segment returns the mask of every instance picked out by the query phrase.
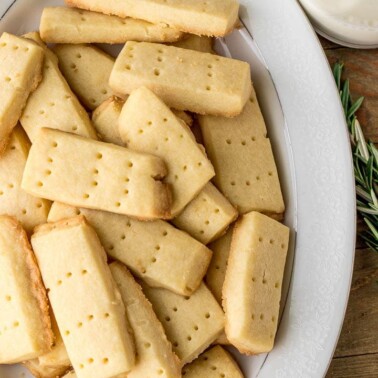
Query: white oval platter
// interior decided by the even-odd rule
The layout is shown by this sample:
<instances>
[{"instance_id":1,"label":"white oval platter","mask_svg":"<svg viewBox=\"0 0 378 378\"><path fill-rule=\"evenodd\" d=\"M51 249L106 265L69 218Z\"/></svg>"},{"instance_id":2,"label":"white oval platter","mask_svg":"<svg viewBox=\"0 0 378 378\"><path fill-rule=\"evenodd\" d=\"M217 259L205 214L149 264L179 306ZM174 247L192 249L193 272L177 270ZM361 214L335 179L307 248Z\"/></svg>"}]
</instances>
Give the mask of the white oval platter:
<instances>
[{"instance_id":1,"label":"white oval platter","mask_svg":"<svg viewBox=\"0 0 378 378\"><path fill-rule=\"evenodd\" d=\"M285 223L292 228L291 243L283 287L282 314L274 350L267 355L248 357L239 355L236 351L231 349L248 378L319 378L325 375L340 333L348 298L352 273L355 242L355 194L352 162L348 135L338 93L324 53L312 28L295 0L241 0L242 5L240 15L244 27L216 43L216 49L224 55L248 61L251 65L252 76L274 150L287 207ZM3 0L0 4L0 33L4 31L21 34L38 29L41 12L44 6L63 5L63 0ZM33 377L22 366L0 366L0 378L10 378ZM117 49L111 47L110 52L114 54Z\"/></svg>"}]
</instances>

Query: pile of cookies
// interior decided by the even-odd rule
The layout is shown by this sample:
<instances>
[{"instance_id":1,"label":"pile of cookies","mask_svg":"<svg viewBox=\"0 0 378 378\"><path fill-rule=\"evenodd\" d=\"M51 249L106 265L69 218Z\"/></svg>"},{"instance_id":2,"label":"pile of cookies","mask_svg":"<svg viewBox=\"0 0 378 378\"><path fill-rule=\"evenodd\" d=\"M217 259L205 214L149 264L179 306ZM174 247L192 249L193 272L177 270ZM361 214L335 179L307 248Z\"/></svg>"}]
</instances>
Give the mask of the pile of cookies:
<instances>
[{"instance_id":1,"label":"pile of cookies","mask_svg":"<svg viewBox=\"0 0 378 378\"><path fill-rule=\"evenodd\" d=\"M284 203L275 161L265 125L251 81L249 64L217 55L212 49L213 37L223 37L236 26L239 6L236 0L66 0L68 7L44 8L39 31L20 36L2 33L0 44L0 238L0 364L24 363L36 377L112 378L244 377L230 354L221 345L232 345L247 355L269 352L273 347L278 321L282 282L289 239L289 229L283 225ZM116 59L101 50L95 43L125 44Z\"/></svg>"}]
</instances>

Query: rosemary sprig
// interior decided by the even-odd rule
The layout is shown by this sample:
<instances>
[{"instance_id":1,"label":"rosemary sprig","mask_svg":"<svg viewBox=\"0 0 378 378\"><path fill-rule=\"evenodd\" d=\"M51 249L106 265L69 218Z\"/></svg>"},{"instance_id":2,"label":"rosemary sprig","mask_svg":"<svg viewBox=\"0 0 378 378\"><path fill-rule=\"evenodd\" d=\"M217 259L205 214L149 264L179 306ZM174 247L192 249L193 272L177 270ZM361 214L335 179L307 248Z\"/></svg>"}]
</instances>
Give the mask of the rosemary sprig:
<instances>
[{"instance_id":1,"label":"rosemary sprig","mask_svg":"<svg viewBox=\"0 0 378 378\"><path fill-rule=\"evenodd\" d=\"M365 231L361 231L360 235L368 247L378 253L378 156L378 150L372 141L366 141L359 122L356 116L356 112L360 107L364 99L362 96L353 102L350 95L349 86L349 80L342 81L343 64L335 63L333 70L334 77L339 91L342 104L348 125L353 155L355 179L356 183L357 209L367 226Z\"/></svg>"}]
</instances>

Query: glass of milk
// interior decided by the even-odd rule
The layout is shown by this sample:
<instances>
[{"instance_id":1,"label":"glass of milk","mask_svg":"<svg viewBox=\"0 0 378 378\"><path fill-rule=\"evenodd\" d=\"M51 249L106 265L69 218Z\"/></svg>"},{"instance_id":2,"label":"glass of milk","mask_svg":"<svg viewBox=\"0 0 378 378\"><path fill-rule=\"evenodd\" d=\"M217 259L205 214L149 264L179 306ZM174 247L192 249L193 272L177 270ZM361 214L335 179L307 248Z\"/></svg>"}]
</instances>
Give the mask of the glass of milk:
<instances>
[{"instance_id":1,"label":"glass of milk","mask_svg":"<svg viewBox=\"0 0 378 378\"><path fill-rule=\"evenodd\" d=\"M378 48L378 0L298 0L310 19L317 32L326 38L336 43L350 47L359 48Z\"/></svg>"}]
</instances>

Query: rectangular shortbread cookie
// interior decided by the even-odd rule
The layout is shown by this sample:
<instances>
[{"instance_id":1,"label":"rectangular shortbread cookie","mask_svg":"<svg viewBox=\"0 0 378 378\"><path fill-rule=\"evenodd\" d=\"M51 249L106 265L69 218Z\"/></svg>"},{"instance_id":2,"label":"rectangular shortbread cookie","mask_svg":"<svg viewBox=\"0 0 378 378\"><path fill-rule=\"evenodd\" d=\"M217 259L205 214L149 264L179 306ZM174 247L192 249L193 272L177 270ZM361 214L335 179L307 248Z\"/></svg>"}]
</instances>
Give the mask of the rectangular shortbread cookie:
<instances>
[{"instance_id":1,"label":"rectangular shortbread cookie","mask_svg":"<svg viewBox=\"0 0 378 378\"><path fill-rule=\"evenodd\" d=\"M161 324L153 310L152 306L143 293L141 288L123 264L116 262L110 265L110 269L119 289L126 309L126 313L134 336L136 352L136 362L134 367L131 372L126 376L129 378L138 378L157 377L161 375L167 378L181 378L181 368L179 360L172 350L172 345L168 340L164 330Z\"/></svg>"},{"instance_id":2,"label":"rectangular shortbread cookie","mask_svg":"<svg viewBox=\"0 0 378 378\"><path fill-rule=\"evenodd\" d=\"M154 23L163 23L182 31L198 35L223 36L232 31L237 21L238 17L239 4L237 0L214 0L205 2L201 1L185 0L177 0L168 2L165 0L109 0L105 2L102 0L66 0L66 4L76 7L96 11L107 14L113 14L122 17L130 17L145 20Z\"/></svg>"},{"instance_id":3,"label":"rectangular shortbread cookie","mask_svg":"<svg viewBox=\"0 0 378 378\"><path fill-rule=\"evenodd\" d=\"M48 289L48 294L53 311L71 362L79 378L111 378L130 371L134 364L134 347L121 297L106 261L106 255L95 232L87 223L84 217L80 216L53 223L49 223L38 227L32 237L32 243L45 285Z\"/></svg>"},{"instance_id":4,"label":"rectangular shortbread cookie","mask_svg":"<svg viewBox=\"0 0 378 378\"><path fill-rule=\"evenodd\" d=\"M172 343L174 351L180 359L183 365L192 361L218 337L224 329L224 315L220 306L204 283L202 283L197 291L189 297L184 297L163 289L150 288L143 284L143 291L152 304L156 314L165 329L168 338Z\"/></svg>"},{"instance_id":5,"label":"rectangular shortbread cookie","mask_svg":"<svg viewBox=\"0 0 378 378\"><path fill-rule=\"evenodd\" d=\"M238 214L236 210L230 203L218 190L213 184L208 183L198 195L197 197L193 199L177 217L173 220L173 224L180 229L187 232L202 243L206 244L218 238L237 217Z\"/></svg>"},{"instance_id":6,"label":"rectangular shortbread cookie","mask_svg":"<svg viewBox=\"0 0 378 378\"><path fill-rule=\"evenodd\" d=\"M72 44L83 43L100 43L121 44L131 40L136 41L159 42L169 42L176 41L182 37L183 33L175 29L163 24L154 24L141 20L129 18L121 18L88 11L64 7L46 7L43 11L41 19L40 28L41 36L44 41L50 43L68 43Z\"/></svg>"},{"instance_id":7,"label":"rectangular shortbread cookie","mask_svg":"<svg viewBox=\"0 0 378 378\"><path fill-rule=\"evenodd\" d=\"M0 304L1 308L0 315L0 364L7 364L21 362L28 359L33 359L46 352L51 348L54 338L51 328L51 323L48 311L48 303L45 289L42 282L39 270L37 265L26 234L19 223L12 217L0 215L0 289L1 295Z\"/></svg>"},{"instance_id":8,"label":"rectangular shortbread cookie","mask_svg":"<svg viewBox=\"0 0 378 378\"><path fill-rule=\"evenodd\" d=\"M30 146L30 143L21 126L17 126L12 133L8 144L0 160L0 214L5 214L13 216L19 220L27 232L31 233L34 227L38 225L46 222L48 213L51 205L50 201L35 197L27 193L21 189L21 183L24 169L27 159Z\"/></svg>"},{"instance_id":9,"label":"rectangular shortbread cookie","mask_svg":"<svg viewBox=\"0 0 378 378\"><path fill-rule=\"evenodd\" d=\"M213 38L204 36L190 35L188 35L188 36L178 41L171 44L173 46L186 49L198 51L206 53L214 53L213 48Z\"/></svg>"},{"instance_id":10,"label":"rectangular shortbread cookie","mask_svg":"<svg viewBox=\"0 0 378 378\"><path fill-rule=\"evenodd\" d=\"M41 363L38 358L34 359L23 362L23 365L32 373L35 378L58 378L64 375L69 369L69 367L63 366L47 366Z\"/></svg>"},{"instance_id":11,"label":"rectangular shortbread cookie","mask_svg":"<svg viewBox=\"0 0 378 378\"><path fill-rule=\"evenodd\" d=\"M27 192L40 197L58 201L76 206L99 209L129 215L143 219L151 219L169 216L170 202L170 192L166 185L159 181L166 176L166 167L162 160L157 157L136 152L118 146L92 140L80 136L51 129L41 129L30 150L24 173L21 187Z\"/></svg>"},{"instance_id":12,"label":"rectangular shortbread cookie","mask_svg":"<svg viewBox=\"0 0 378 378\"><path fill-rule=\"evenodd\" d=\"M216 173L214 183L229 200L242 214L252 210L270 213L282 213L285 208L278 175L270 142L266 137L266 127L254 92L251 97L241 115L232 119L208 116L200 116L199 121L206 150L214 166Z\"/></svg>"},{"instance_id":13,"label":"rectangular shortbread cookie","mask_svg":"<svg viewBox=\"0 0 378 378\"><path fill-rule=\"evenodd\" d=\"M98 138L87 113L70 88L60 71L58 65L58 59L50 50L45 47L45 58L43 68L43 78L39 86L31 95L28 100L22 116L20 122L33 143L40 128L46 127L66 131L94 139ZM28 35L28 37L40 43L39 36L36 32Z\"/></svg>"},{"instance_id":14,"label":"rectangular shortbread cookie","mask_svg":"<svg viewBox=\"0 0 378 378\"><path fill-rule=\"evenodd\" d=\"M181 110L186 110L201 114L207 114L231 117L240 114L251 92L250 68L248 63L211 54L159 44L140 42L127 42L117 59L110 77L110 87L119 95L129 94L139 87L144 86L152 90L170 107Z\"/></svg>"},{"instance_id":15,"label":"rectangular shortbread cookie","mask_svg":"<svg viewBox=\"0 0 378 378\"><path fill-rule=\"evenodd\" d=\"M241 353L248 354L268 353L273 347L277 328L281 295L281 289L289 240L289 228L274 220L262 214L256 212L252 212L245 215L236 223L232 239L230 253L223 290L223 303L226 313L226 335L229 340Z\"/></svg>"},{"instance_id":16,"label":"rectangular shortbread cookie","mask_svg":"<svg viewBox=\"0 0 378 378\"><path fill-rule=\"evenodd\" d=\"M40 47L25 39L7 33L3 33L0 38L0 76L1 80L0 91L0 155L4 150L12 130L16 125L20 117L25 106L30 93L34 91L42 79L42 68L44 56L44 52Z\"/></svg>"},{"instance_id":17,"label":"rectangular shortbread cookie","mask_svg":"<svg viewBox=\"0 0 378 378\"><path fill-rule=\"evenodd\" d=\"M70 217L80 214L84 215L90 224L96 231L108 255L124 263L132 270L134 274L141 278L151 286L162 287L182 295L189 295L196 290L205 274L211 258L211 251L203 245L185 233L176 229L168 223L160 220L144 222L133 219L126 216L113 213L73 207L56 202L52 205L48 220L50 222Z\"/></svg>"},{"instance_id":18,"label":"rectangular shortbread cookie","mask_svg":"<svg viewBox=\"0 0 378 378\"><path fill-rule=\"evenodd\" d=\"M156 155L163 159L167 165L168 173L165 182L171 186L173 194L173 199L171 211L171 215L174 216L181 212L184 208L201 190L214 175L214 169L204 153L194 139L193 135L184 122L179 120L161 100L152 91L142 87L132 92L122 110L119 120L119 130L121 138L128 147L134 150Z\"/></svg>"},{"instance_id":19,"label":"rectangular shortbread cookie","mask_svg":"<svg viewBox=\"0 0 378 378\"><path fill-rule=\"evenodd\" d=\"M226 350L219 346L215 346L203 353L194 361L191 364L187 365L183 368L182 375L186 378L217 378L221 377L234 378L243 378L244 376L236 362Z\"/></svg>"},{"instance_id":20,"label":"rectangular shortbread cookie","mask_svg":"<svg viewBox=\"0 0 378 378\"><path fill-rule=\"evenodd\" d=\"M110 74L114 65L114 58L98 48L94 46L79 44L77 45L71 44L56 45L53 50L59 59L59 66L70 87L78 97L82 104L88 109L92 110L114 94L108 84Z\"/></svg>"},{"instance_id":21,"label":"rectangular shortbread cookie","mask_svg":"<svg viewBox=\"0 0 378 378\"><path fill-rule=\"evenodd\" d=\"M206 274L205 281L208 287L212 292L218 303L222 305L222 292L226 271L230 249L233 230L233 225L228 229L227 233L220 238L209 244L209 248L213 251L213 257L210 264ZM229 345L230 343L227 338L224 331L217 339L213 344Z\"/></svg>"},{"instance_id":22,"label":"rectangular shortbread cookie","mask_svg":"<svg viewBox=\"0 0 378 378\"><path fill-rule=\"evenodd\" d=\"M100 136L101 140L110 143L116 144L121 146L125 146L125 144L122 140L120 136L118 125L118 120L121 113L122 108L124 104L124 101L114 96L104 101L101 105L96 108L92 114L92 120L93 124ZM189 127L193 124L193 120L190 115L183 111L171 109L172 111L177 117L182 119Z\"/></svg>"},{"instance_id":23,"label":"rectangular shortbread cookie","mask_svg":"<svg viewBox=\"0 0 378 378\"><path fill-rule=\"evenodd\" d=\"M233 231L233 227L230 227L226 234L217 240L209 244L209 248L213 251L213 256L206 275L205 281L208 287L212 292L218 303L222 304L222 292L230 250L232 235Z\"/></svg>"}]
</instances>

